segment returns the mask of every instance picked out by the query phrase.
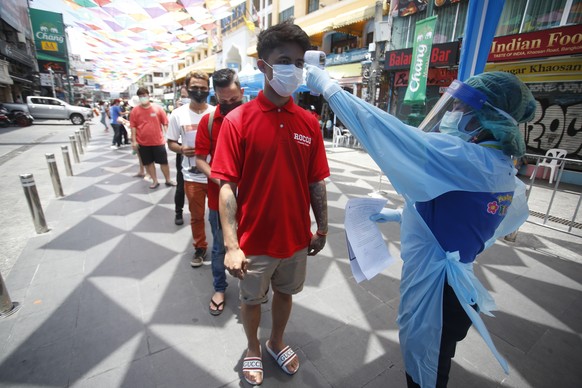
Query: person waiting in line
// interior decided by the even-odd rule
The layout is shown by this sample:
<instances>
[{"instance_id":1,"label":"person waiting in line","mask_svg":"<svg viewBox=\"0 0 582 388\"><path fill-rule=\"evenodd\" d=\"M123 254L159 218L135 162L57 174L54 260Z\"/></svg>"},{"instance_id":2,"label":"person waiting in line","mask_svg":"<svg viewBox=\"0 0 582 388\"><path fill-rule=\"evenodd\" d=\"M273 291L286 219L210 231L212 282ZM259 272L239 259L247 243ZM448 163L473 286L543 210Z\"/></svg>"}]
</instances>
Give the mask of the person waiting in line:
<instances>
[{"instance_id":1,"label":"person waiting in line","mask_svg":"<svg viewBox=\"0 0 582 388\"><path fill-rule=\"evenodd\" d=\"M247 339L247 348L242 367L243 377L250 384L260 385L263 380L262 354L258 333L261 316L261 305L268 297L269 288L273 289L272 306L272 329L264 347L286 374L296 374L300 365L298 356L291 347L285 344L284 333L292 308L293 295L301 291L305 281L307 257L315 255L325 246L328 229L326 185L324 179L330 175L323 142L317 120L304 109L295 104L291 96L303 82L304 53L312 47L308 36L299 26L287 21L270 27L259 34L257 46L258 57L257 66L265 76L265 86L256 99L230 112L223 120L212 165L211 179L220 179L219 208L225 248L225 266L232 275L240 279L241 318ZM311 229L310 206L317 222L317 231L312 236Z\"/></svg>"},{"instance_id":2,"label":"person waiting in line","mask_svg":"<svg viewBox=\"0 0 582 388\"><path fill-rule=\"evenodd\" d=\"M191 229L195 251L190 263L192 267L201 267L206 256L208 244L206 238L204 218L207 192L207 180L206 175L196 167L195 150L195 141L199 123L204 115L213 111L214 107L207 103L209 92L209 77L205 72L195 71L188 74L185 81L190 102L174 110L171 115L167 137L169 149L183 156L181 165L184 182L184 191L187 198L191 217Z\"/></svg>"},{"instance_id":3,"label":"person waiting in line","mask_svg":"<svg viewBox=\"0 0 582 388\"><path fill-rule=\"evenodd\" d=\"M307 85L314 92L321 93L354 136L360 141L405 201L404 210L386 209L370 218L379 222L396 221L401 223L401 256L403 260L398 320L400 344L404 361L408 387L446 387L457 342L464 338L471 324L475 326L507 374L508 364L497 351L478 312L490 315L495 306L493 299L475 276L472 267L477 255L495 242L496 238L507 235L527 219L528 213L524 184L517 179L511 157L521 157L525 152L525 144L518 125L534 117L536 103L529 89L513 74L502 72L483 73L469 78L466 82L454 81L418 129L404 124L395 117L342 90L325 71L313 66L307 66Z\"/></svg>"},{"instance_id":4,"label":"person waiting in line","mask_svg":"<svg viewBox=\"0 0 582 388\"><path fill-rule=\"evenodd\" d=\"M129 140L128 134L126 126L123 121L118 118L118 120L117 120L120 125L120 140L122 144L127 145L131 144ZM121 101L119 106L120 108L120 116L122 119L128 117L129 109L129 105L127 101Z\"/></svg>"},{"instance_id":5,"label":"person waiting in line","mask_svg":"<svg viewBox=\"0 0 582 388\"><path fill-rule=\"evenodd\" d=\"M104 132L109 132L108 125L109 113L109 109L104 101L99 101L98 105L101 117L100 121L104 126Z\"/></svg>"},{"instance_id":6,"label":"person waiting in line","mask_svg":"<svg viewBox=\"0 0 582 388\"><path fill-rule=\"evenodd\" d=\"M123 125L118 122L119 117L121 117L120 99L113 99L110 109L110 113L111 125L113 129L113 135L111 149L119 149L121 146L121 126Z\"/></svg>"},{"instance_id":7,"label":"person waiting in line","mask_svg":"<svg viewBox=\"0 0 582 388\"><path fill-rule=\"evenodd\" d=\"M221 314L225 305L225 293L227 285L224 263L225 251L218 206L219 196L219 180L210 177L212 160L215 150L223 119L228 113L243 103L243 92L236 72L230 68L226 68L215 71L212 76L213 86L218 104L213 112L204 116L200 121L196 137L195 148L197 166L208 178L208 195L209 221L212 231L213 241L211 254L214 294L211 298L209 308L210 314L216 316Z\"/></svg>"},{"instance_id":8,"label":"person waiting in line","mask_svg":"<svg viewBox=\"0 0 582 388\"><path fill-rule=\"evenodd\" d=\"M183 158L181 153L176 153L176 179L177 183L174 197L175 211L175 217L174 221L176 225L183 225L183 211L185 200L184 181L182 169L182 164ZM191 100L188 96L188 91L185 85L180 86L180 97L176 103L178 109L181 106L190 104ZM177 142L181 147L181 136Z\"/></svg>"},{"instance_id":9,"label":"person waiting in line","mask_svg":"<svg viewBox=\"0 0 582 388\"><path fill-rule=\"evenodd\" d=\"M132 135L132 146L133 150L138 152L146 170L152 179L152 184L148 187L155 190L159 185L156 172L155 163L159 164L165 179L165 186L176 186L175 182L171 180L164 137L168 123L167 115L159 105L151 103L147 88L141 87L137 91L140 104L132 109L130 117L130 124Z\"/></svg>"}]
</instances>

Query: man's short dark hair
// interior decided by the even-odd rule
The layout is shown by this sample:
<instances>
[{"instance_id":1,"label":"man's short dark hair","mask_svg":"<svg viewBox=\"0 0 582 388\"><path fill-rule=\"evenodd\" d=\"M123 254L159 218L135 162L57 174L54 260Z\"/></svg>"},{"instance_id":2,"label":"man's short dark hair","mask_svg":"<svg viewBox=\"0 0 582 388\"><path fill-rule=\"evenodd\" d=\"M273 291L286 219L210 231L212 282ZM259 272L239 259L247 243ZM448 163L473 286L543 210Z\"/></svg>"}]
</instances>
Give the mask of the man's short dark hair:
<instances>
[{"instance_id":1,"label":"man's short dark hair","mask_svg":"<svg viewBox=\"0 0 582 388\"><path fill-rule=\"evenodd\" d=\"M140 96L141 95L149 95L149 93L148 89L144 87L141 87L137 89L136 95Z\"/></svg>"},{"instance_id":2,"label":"man's short dark hair","mask_svg":"<svg viewBox=\"0 0 582 388\"><path fill-rule=\"evenodd\" d=\"M241 86L240 81L237 74L233 69L229 68L223 68L225 69L220 69L216 71L212 74L213 87L227 87L234 83L239 89Z\"/></svg>"},{"instance_id":3,"label":"man's short dark hair","mask_svg":"<svg viewBox=\"0 0 582 388\"><path fill-rule=\"evenodd\" d=\"M186 76L185 80L185 84L188 89L190 82L191 78L200 79L207 82L208 86L210 86L210 82L208 74L204 72L195 70L191 72Z\"/></svg>"},{"instance_id":4,"label":"man's short dark hair","mask_svg":"<svg viewBox=\"0 0 582 388\"><path fill-rule=\"evenodd\" d=\"M257 50L258 56L261 60L267 58L275 48L279 47L285 43L297 43L305 52L311 48L309 37L298 25L294 24L292 20L286 20L284 22L274 25L263 31L258 35Z\"/></svg>"}]
</instances>

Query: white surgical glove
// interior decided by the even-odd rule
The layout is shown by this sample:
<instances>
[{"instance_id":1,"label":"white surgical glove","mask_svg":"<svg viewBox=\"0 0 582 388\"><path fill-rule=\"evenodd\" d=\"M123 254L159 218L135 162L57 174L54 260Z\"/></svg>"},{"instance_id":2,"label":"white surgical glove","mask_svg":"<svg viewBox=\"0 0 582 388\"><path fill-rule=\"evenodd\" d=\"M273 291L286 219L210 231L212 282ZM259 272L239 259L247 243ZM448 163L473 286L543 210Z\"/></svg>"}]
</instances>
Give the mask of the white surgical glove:
<instances>
[{"instance_id":1,"label":"white surgical glove","mask_svg":"<svg viewBox=\"0 0 582 388\"><path fill-rule=\"evenodd\" d=\"M369 220L381 223L390 222L401 222L401 218L402 210L400 209L391 209L385 208L379 213L369 216Z\"/></svg>"},{"instance_id":2,"label":"white surgical glove","mask_svg":"<svg viewBox=\"0 0 582 388\"><path fill-rule=\"evenodd\" d=\"M318 94L322 94L327 101L332 95L342 90L338 83L332 80L327 72L314 65L306 64L304 66L306 70L306 84L312 92Z\"/></svg>"}]
</instances>

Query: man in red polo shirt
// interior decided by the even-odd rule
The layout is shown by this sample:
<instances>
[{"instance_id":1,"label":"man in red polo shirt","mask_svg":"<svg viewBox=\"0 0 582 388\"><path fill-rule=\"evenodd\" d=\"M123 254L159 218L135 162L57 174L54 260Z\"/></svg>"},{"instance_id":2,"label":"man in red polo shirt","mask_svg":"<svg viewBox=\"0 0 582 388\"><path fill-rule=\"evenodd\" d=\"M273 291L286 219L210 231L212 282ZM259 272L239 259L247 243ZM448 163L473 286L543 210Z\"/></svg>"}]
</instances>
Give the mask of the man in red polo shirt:
<instances>
[{"instance_id":1,"label":"man in red polo shirt","mask_svg":"<svg viewBox=\"0 0 582 388\"><path fill-rule=\"evenodd\" d=\"M208 177L208 198L209 218L213 239L211 258L213 277L214 294L211 298L209 308L210 314L216 316L221 314L224 309L225 301L225 293L227 285L224 262L225 251L222 230L220 222L218 205L219 199L219 180L210 178L212 160L207 161L209 154L212 159L215 153L216 144L224 116L232 110L241 105L243 101L243 92L236 72L230 68L226 68L215 71L212 76L213 86L218 104L213 113L203 116L198 126L195 143L196 167ZM209 123L212 127L209 134Z\"/></svg>"},{"instance_id":2,"label":"man in red polo shirt","mask_svg":"<svg viewBox=\"0 0 582 388\"><path fill-rule=\"evenodd\" d=\"M272 307L272 331L264 347L285 372L292 375L299 369L299 360L294 351L284 343L283 335L292 307L292 295L302 291L305 278L307 255L315 255L324 247L328 228L326 191L324 179L329 176L329 169L317 120L305 110L295 104L291 96L302 82L304 54L311 46L308 35L299 27L287 21L269 28L259 34L257 46L258 67L265 75L265 88L256 99L232 111L223 121L212 166L212 177L221 181L219 207L226 251L224 264L230 273L240 279L241 316L248 343L248 347L242 370L245 381L257 385L263 381L261 346L257 336L261 315L261 303L267 300L269 287L273 288ZM317 223L317 232L311 235L310 205Z\"/></svg>"}]
</instances>

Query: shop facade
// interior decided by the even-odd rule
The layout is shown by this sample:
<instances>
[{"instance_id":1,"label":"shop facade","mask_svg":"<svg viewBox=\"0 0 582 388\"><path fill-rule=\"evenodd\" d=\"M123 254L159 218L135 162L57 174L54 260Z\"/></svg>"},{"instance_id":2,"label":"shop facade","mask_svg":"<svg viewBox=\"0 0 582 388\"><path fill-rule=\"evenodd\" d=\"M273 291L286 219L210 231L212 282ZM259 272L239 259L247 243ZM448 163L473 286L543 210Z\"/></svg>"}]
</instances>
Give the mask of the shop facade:
<instances>
[{"instance_id":1,"label":"shop facade","mask_svg":"<svg viewBox=\"0 0 582 388\"><path fill-rule=\"evenodd\" d=\"M579 24L520 34L508 35L495 38L488 59L486 71L505 71L515 74L528 86L537 102L536 114L532 121L521 125L528 153L545 154L547 150L554 148L566 149L570 159L582 159L582 25Z\"/></svg>"}]
</instances>

